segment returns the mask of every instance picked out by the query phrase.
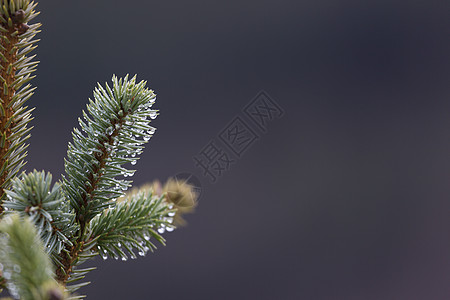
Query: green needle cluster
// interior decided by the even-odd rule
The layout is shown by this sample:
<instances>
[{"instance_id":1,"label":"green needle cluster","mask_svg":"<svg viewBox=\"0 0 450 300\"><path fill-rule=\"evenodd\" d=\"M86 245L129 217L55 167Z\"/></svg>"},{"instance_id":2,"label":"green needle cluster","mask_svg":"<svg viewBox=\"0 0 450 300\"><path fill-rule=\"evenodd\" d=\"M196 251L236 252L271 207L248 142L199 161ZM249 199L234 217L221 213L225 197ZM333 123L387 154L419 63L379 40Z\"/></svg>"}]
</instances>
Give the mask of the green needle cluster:
<instances>
[{"instance_id":1,"label":"green needle cluster","mask_svg":"<svg viewBox=\"0 0 450 300\"><path fill-rule=\"evenodd\" d=\"M96 86L92 97L78 120L79 126L73 130L64 164L65 171L55 183L51 174L44 171L20 172L25 164L27 141L30 136L31 109L25 105L35 89L29 84L38 63L30 53L37 47L35 37L41 24L32 22L37 15L35 2L27 0L0 0L0 216L0 291L6 287L14 298L51 300L66 299L79 299L85 296L72 294L90 282L83 280L86 274L96 268L81 268L83 263L99 255L105 259L109 257L124 260L136 258L156 249L156 242L165 245L163 234L174 230L181 213L192 211L183 205L189 199L195 207L194 193L189 185L162 193L149 185L136 192L127 192L133 182L129 179L135 174L134 167L148 142L156 130L150 124L159 112L152 107L157 97L144 81L137 81L136 76L113 77L111 83Z\"/></svg>"}]
</instances>

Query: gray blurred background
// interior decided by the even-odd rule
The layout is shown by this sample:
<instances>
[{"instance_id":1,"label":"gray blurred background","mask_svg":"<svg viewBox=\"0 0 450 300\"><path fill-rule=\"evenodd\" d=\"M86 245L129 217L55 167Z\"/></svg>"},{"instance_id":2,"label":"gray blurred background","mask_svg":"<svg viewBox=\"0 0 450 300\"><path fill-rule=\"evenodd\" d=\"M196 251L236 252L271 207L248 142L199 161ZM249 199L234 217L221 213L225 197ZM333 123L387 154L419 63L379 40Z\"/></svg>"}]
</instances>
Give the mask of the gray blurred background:
<instances>
[{"instance_id":1,"label":"gray blurred background","mask_svg":"<svg viewBox=\"0 0 450 300\"><path fill-rule=\"evenodd\" d=\"M39 89L28 105L36 106L33 135L29 152L27 169L44 169L52 172L57 179L63 171L63 162L71 132L96 83L109 81L112 75L138 74L139 79L146 79L158 95L156 106L162 113L153 123L158 129L136 167L135 184L139 185L157 178L163 181L180 172L193 173L201 182L203 192L196 213L188 216L188 226L165 235L168 245L145 257L126 262L97 259L94 263L100 267L88 277L93 283L81 291L93 299L450 299L450 245L449 241L450 149L450 39L449 3L445 1L226 1L58 1L42 0L38 7L42 12L38 19L43 25L37 52L40 64L34 84ZM254 129L260 138L213 184L192 159L233 120L260 90L265 90L284 111L284 115L268 123L266 133Z\"/></svg>"}]
</instances>

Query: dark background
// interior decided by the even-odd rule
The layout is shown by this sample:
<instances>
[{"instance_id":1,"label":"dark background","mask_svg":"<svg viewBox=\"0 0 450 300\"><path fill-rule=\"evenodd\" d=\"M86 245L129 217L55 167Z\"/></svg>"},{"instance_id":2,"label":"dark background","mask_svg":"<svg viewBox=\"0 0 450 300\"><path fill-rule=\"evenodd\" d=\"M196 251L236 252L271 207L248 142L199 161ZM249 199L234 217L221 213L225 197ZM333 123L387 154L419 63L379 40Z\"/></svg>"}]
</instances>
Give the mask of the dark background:
<instances>
[{"instance_id":1,"label":"dark background","mask_svg":"<svg viewBox=\"0 0 450 300\"><path fill-rule=\"evenodd\" d=\"M188 217L189 225L166 235L169 244L144 258L126 262L96 259L97 270L88 275L92 284L82 290L91 299L450 299L449 194L450 167L449 4L444 1L159 1L97 1L42 1L38 7L42 12L38 19L43 25L37 52L40 64L34 84L39 89L28 105L36 106L33 135L29 152L27 169L46 169L59 179L71 132L96 83L109 81L112 75L139 74L158 94L156 106L162 113L153 123L158 129L138 164L134 182L139 185L156 178L163 180L180 172L192 172L202 181L203 193L196 213ZM213 185L191 159L232 120L263 88L285 111L285 115L269 124L267 132Z\"/></svg>"}]
</instances>

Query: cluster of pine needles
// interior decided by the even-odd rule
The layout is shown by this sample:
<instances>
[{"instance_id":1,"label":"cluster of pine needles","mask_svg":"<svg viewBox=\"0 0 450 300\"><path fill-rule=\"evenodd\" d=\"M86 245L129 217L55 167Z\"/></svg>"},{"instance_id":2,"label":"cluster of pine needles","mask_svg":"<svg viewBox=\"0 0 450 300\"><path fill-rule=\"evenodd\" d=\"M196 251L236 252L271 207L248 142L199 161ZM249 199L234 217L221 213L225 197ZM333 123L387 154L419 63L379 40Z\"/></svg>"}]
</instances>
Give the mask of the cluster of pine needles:
<instances>
[{"instance_id":1,"label":"cluster of pine needles","mask_svg":"<svg viewBox=\"0 0 450 300\"><path fill-rule=\"evenodd\" d=\"M64 164L64 173L55 183L50 173L42 171L23 172L30 134L31 109L25 105L36 89L28 82L33 79L38 62L31 53L36 47L36 36L41 25L32 21L38 14L35 1L26 0L0 0L0 238L0 289L7 289L10 295L16 299L35 300L77 299L85 297L74 293L81 287L90 283L83 280L88 272L96 268L81 268L83 263L97 256L125 260L142 256L155 249L157 243L165 245L163 234L174 230L176 226L185 224L182 214L190 212L195 206L197 196L193 187L184 181L170 179L163 185L157 181L132 190L130 177L136 172L133 168L156 129L150 124L160 112L152 108L157 96L144 81L137 81L136 76L119 78L113 75L112 82L97 86L87 106L78 121L79 126L73 130Z\"/></svg>"}]
</instances>

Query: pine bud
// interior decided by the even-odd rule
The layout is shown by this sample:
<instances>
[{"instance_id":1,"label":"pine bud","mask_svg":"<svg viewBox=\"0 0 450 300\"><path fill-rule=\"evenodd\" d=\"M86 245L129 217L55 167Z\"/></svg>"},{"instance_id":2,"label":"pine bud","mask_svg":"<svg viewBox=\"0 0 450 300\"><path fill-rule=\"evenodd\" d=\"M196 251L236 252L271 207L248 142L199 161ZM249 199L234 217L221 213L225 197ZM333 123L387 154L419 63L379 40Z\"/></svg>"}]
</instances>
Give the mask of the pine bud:
<instances>
[{"instance_id":1,"label":"pine bud","mask_svg":"<svg viewBox=\"0 0 450 300\"><path fill-rule=\"evenodd\" d=\"M182 215L193 212L197 204L198 194L194 186L185 180L175 179L170 178L166 183L163 188L163 192L166 192L168 202L173 203L173 204L177 210L174 220L175 225L185 225L186 221L183 219Z\"/></svg>"},{"instance_id":2,"label":"pine bud","mask_svg":"<svg viewBox=\"0 0 450 300\"><path fill-rule=\"evenodd\" d=\"M19 34L23 34L24 33L29 29L29 25L25 24L27 23L22 23L18 26L18 30Z\"/></svg>"},{"instance_id":3,"label":"pine bud","mask_svg":"<svg viewBox=\"0 0 450 300\"><path fill-rule=\"evenodd\" d=\"M64 299L64 296L60 289L56 288L54 288L48 291L48 299L51 300L60 300Z\"/></svg>"},{"instance_id":4,"label":"pine bud","mask_svg":"<svg viewBox=\"0 0 450 300\"><path fill-rule=\"evenodd\" d=\"M21 23L23 22L25 18L25 14L24 10L20 9L13 14L13 19L14 23Z\"/></svg>"}]
</instances>

